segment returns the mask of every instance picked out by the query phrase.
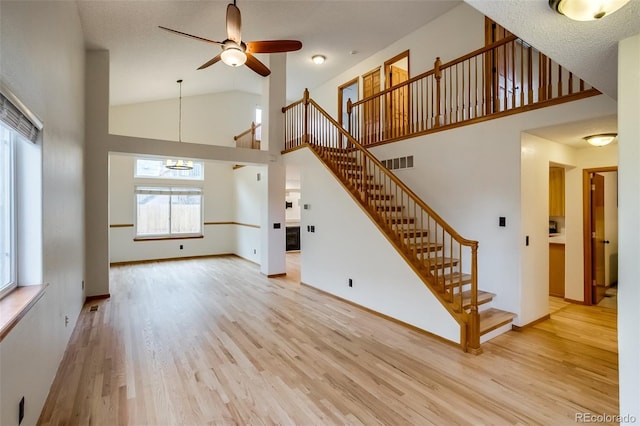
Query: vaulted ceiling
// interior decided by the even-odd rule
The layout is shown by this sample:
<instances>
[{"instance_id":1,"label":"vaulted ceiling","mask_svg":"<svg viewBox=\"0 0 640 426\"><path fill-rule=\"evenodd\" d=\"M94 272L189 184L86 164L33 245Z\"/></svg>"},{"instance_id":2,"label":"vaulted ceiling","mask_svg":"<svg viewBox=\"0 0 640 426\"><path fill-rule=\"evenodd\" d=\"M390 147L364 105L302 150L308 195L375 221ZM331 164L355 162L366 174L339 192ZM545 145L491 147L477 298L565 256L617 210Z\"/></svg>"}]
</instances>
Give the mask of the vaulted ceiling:
<instances>
[{"instance_id":1,"label":"vaulted ceiling","mask_svg":"<svg viewBox=\"0 0 640 426\"><path fill-rule=\"evenodd\" d=\"M109 49L111 62L111 105L132 103L177 97L178 91L176 80L183 79L183 96L223 91L240 90L260 94L262 87L262 78L244 67L233 69L220 63L201 71L196 71L197 67L219 53L219 47L174 35L156 28L160 25L221 42L226 38L225 19L227 1L160 1L156 0L142 1L97 0L93 1L77 1L87 47L91 49ZM237 5L242 13L242 35L244 40L293 39L302 40L303 50L287 54L287 96L291 99L300 98L305 87L313 88L460 4L460 0L394 1L354 1L300 0L296 1L238 0ZM314 65L311 60L313 54L324 54L328 60L321 66ZM268 55L258 55L259 59L268 64Z\"/></svg>"},{"instance_id":2,"label":"vaulted ceiling","mask_svg":"<svg viewBox=\"0 0 640 426\"><path fill-rule=\"evenodd\" d=\"M87 47L91 49L109 49L111 59L111 104L116 105L176 97L178 90L176 79L183 79L183 96L223 91L240 90L260 94L263 79L245 67L235 70L220 63L199 72L195 69L219 52L219 47L170 34L157 28L161 25L215 40L224 40L226 0L170 1L150 0L146 1L95 0L77 2ZM335 1L323 0L237 0L242 14L243 40L296 39L303 41L303 50L287 54L287 98L294 99L300 97L303 89L315 87L460 4L461 0L339 0ZM635 0L616 13L594 22L575 22L557 14L549 8L547 0L464 0L470 5L518 35L612 98L617 98L617 41L640 32L640 0ZM327 56L326 64L315 66L310 59L315 53ZM268 64L268 55L259 55L260 59Z\"/></svg>"}]
</instances>

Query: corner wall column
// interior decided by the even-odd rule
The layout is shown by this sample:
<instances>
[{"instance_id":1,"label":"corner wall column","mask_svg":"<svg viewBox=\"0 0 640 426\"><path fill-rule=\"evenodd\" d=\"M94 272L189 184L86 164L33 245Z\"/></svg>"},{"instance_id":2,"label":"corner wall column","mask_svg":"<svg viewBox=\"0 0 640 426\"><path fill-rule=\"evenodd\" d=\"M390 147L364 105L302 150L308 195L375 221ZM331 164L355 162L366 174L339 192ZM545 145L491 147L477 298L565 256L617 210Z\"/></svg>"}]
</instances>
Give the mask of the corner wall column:
<instances>
[{"instance_id":1,"label":"corner wall column","mask_svg":"<svg viewBox=\"0 0 640 426\"><path fill-rule=\"evenodd\" d=\"M286 229L285 216L285 201L286 169L283 163L281 152L284 148L284 129L281 109L286 103L286 53L269 55L269 66L272 74L263 81L263 142L269 152L270 161L266 167L265 185L261 216L261 272L269 276L278 275L286 273L285 242Z\"/></svg>"},{"instance_id":2,"label":"corner wall column","mask_svg":"<svg viewBox=\"0 0 640 426\"><path fill-rule=\"evenodd\" d=\"M108 179L109 173L107 144L109 112L109 51L86 51L85 93L85 115L86 119L85 134L85 228L86 276L86 296L97 296L109 294L109 241L108 204Z\"/></svg>"},{"instance_id":3,"label":"corner wall column","mask_svg":"<svg viewBox=\"0 0 640 426\"><path fill-rule=\"evenodd\" d=\"M619 197L619 252L618 335L620 415L633 417L640 422L640 335L637 326L640 322L640 285L640 265L637 261L640 257L640 187L640 125L638 118L640 114L640 34L620 41L618 59L618 85Z\"/></svg>"}]
</instances>

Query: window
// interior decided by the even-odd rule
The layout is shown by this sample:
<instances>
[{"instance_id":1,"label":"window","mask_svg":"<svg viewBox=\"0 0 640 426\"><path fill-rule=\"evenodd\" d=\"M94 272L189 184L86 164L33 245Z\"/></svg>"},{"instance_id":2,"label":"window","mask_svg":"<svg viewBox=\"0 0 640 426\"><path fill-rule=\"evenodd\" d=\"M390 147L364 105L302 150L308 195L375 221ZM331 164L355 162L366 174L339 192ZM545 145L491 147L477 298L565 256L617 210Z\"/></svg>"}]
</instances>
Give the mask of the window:
<instances>
[{"instance_id":1,"label":"window","mask_svg":"<svg viewBox=\"0 0 640 426\"><path fill-rule=\"evenodd\" d=\"M258 126L255 132L255 139L259 141L261 141L262 140L261 135L262 126L261 128L262 118L262 110L260 107L256 107L255 114L255 125Z\"/></svg>"},{"instance_id":2,"label":"window","mask_svg":"<svg viewBox=\"0 0 640 426\"><path fill-rule=\"evenodd\" d=\"M0 121L0 247L0 297L12 290L16 285L16 255L15 214L14 167L15 163L14 156L15 149L13 148L15 139L19 137L15 132Z\"/></svg>"},{"instance_id":3,"label":"window","mask_svg":"<svg viewBox=\"0 0 640 426\"><path fill-rule=\"evenodd\" d=\"M177 170L169 169L165 166L166 162L165 160L156 158L137 158L135 162L135 178L148 178L171 179L196 180L204 180L204 165L202 161L193 161L193 169L189 170Z\"/></svg>"},{"instance_id":4,"label":"window","mask_svg":"<svg viewBox=\"0 0 640 426\"><path fill-rule=\"evenodd\" d=\"M33 176L41 178L40 170L41 160L33 163L33 151L40 152L36 145L42 126L41 122L0 80L0 298L6 295L22 280L26 282L40 280L41 265L36 265L39 253L34 253L31 235L27 235L31 229L40 229L41 217L31 201L36 198L41 201L40 183L34 184L26 173L19 173L35 166ZM24 255L19 263L18 250ZM39 217L40 223L35 223Z\"/></svg>"},{"instance_id":5,"label":"window","mask_svg":"<svg viewBox=\"0 0 640 426\"><path fill-rule=\"evenodd\" d=\"M202 188L137 186L135 190L137 211L136 218L136 238L140 239L153 238L174 238L197 237L202 236Z\"/></svg>"}]
</instances>

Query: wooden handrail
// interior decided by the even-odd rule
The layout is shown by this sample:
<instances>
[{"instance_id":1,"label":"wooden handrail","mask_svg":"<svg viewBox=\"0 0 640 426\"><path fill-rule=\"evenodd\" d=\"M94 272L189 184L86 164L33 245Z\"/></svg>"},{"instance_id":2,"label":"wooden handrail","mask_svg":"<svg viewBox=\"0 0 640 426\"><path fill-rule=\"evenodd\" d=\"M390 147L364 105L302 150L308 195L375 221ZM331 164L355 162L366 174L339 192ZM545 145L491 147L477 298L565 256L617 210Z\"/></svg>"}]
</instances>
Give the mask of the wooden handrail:
<instances>
[{"instance_id":1,"label":"wooden handrail","mask_svg":"<svg viewBox=\"0 0 640 426\"><path fill-rule=\"evenodd\" d=\"M256 125L253 121L250 128L235 136L234 137L234 141L236 141L236 147L239 148L260 149L260 141L256 137L256 130L261 127L261 123Z\"/></svg>"},{"instance_id":2,"label":"wooden handrail","mask_svg":"<svg viewBox=\"0 0 640 426\"><path fill-rule=\"evenodd\" d=\"M235 136L234 135L234 140L236 141L245 135L253 133L257 128L261 127L261 123L260 123L256 125L252 122L251 126L250 128Z\"/></svg>"},{"instance_id":3,"label":"wooden handrail","mask_svg":"<svg viewBox=\"0 0 640 426\"><path fill-rule=\"evenodd\" d=\"M434 68L411 78L394 86L381 91L360 100L353 102L352 100L352 107L355 107L364 103L383 96L402 87L407 86L417 81L425 78L436 73L436 66ZM506 44L517 39L517 36L512 35L510 36L474 51L461 57L440 65L441 69L449 67L494 49L499 46ZM293 107L293 105L283 108L283 112L285 112L285 108ZM301 100L297 102L303 102L303 98Z\"/></svg>"},{"instance_id":4,"label":"wooden handrail","mask_svg":"<svg viewBox=\"0 0 640 426\"><path fill-rule=\"evenodd\" d=\"M575 79L571 73L515 35L512 35L443 64L438 57L432 69L391 87L357 101L349 99L347 128L352 136L364 145L369 146L429 133L439 128L466 124L544 106L544 102L553 101L557 103L572 101L600 93L580 79Z\"/></svg>"},{"instance_id":5,"label":"wooden handrail","mask_svg":"<svg viewBox=\"0 0 640 426\"><path fill-rule=\"evenodd\" d=\"M493 43L485 46L467 54L441 65L441 68L447 68L459 63L463 62L467 60L493 50L498 47L505 45L511 42L520 39L516 36L512 35Z\"/></svg>"},{"instance_id":6,"label":"wooden handrail","mask_svg":"<svg viewBox=\"0 0 640 426\"><path fill-rule=\"evenodd\" d=\"M466 246L477 246L478 242L474 240L470 240L463 237L433 210L405 184L392 173L374 156L352 136L334 119L319 105L313 99L309 99L309 103L315 107L330 123L334 125L341 134L351 143L361 151L378 167L382 170L384 174L404 191L410 195L419 205L442 225L446 231L455 237L457 241Z\"/></svg>"},{"instance_id":7,"label":"wooden handrail","mask_svg":"<svg viewBox=\"0 0 640 426\"><path fill-rule=\"evenodd\" d=\"M464 238L410 189L407 185L391 172L355 138L309 96L306 89L303 99L281 110L285 113L285 150L306 146L310 147L344 185L414 270L461 326L461 344L465 350L480 352L477 271L477 241ZM463 298L463 288L470 284L470 301Z\"/></svg>"}]
</instances>

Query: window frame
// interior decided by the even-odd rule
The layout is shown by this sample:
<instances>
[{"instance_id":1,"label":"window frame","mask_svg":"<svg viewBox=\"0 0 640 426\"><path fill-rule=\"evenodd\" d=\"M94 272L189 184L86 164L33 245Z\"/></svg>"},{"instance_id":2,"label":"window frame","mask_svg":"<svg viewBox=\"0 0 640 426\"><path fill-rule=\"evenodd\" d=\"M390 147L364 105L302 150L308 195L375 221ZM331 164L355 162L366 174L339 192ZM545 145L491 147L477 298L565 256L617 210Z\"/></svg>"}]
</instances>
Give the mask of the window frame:
<instances>
[{"instance_id":1,"label":"window frame","mask_svg":"<svg viewBox=\"0 0 640 426\"><path fill-rule=\"evenodd\" d=\"M201 186L188 185L190 186L171 184L172 183L154 185L135 183L133 192L134 200L134 216L135 220L134 225L134 233L135 231L134 241L150 241L184 239L204 238L204 192ZM139 206L138 197L142 191L158 191L158 195L165 193L170 197L168 202L169 208L168 233L152 234L147 234L141 235L138 233L139 225ZM172 212L172 197L177 195L196 195L200 197L200 205L198 222L199 226L199 232L191 233L173 233L171 228L172 224L171 218ZM184 192L193 192L189 194L180 194Z\"/></svg>"},{"instance_id":2,"label":"window frame","mask_svg":"<svg viewBox=\"0 0 640 426\"><path fill-rule=\"evenodd\" d=\"M5 283L0 281L0 300L18 287L17 266L17 226L16 219L17 215L16 190L16 146L17 141L16 138L21 137L19 133L8 125L0 121L0 132L8 132L8 166L6 170L6 176L2 175L6 179L8 191L8 203L7 208L9 223L8 229L9 243L9 281ZM0 142L4 145L4 136Z\"/></svg>"}]
</instances>

